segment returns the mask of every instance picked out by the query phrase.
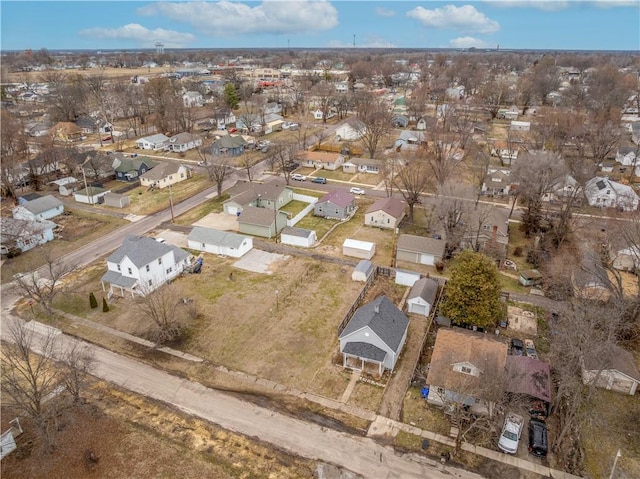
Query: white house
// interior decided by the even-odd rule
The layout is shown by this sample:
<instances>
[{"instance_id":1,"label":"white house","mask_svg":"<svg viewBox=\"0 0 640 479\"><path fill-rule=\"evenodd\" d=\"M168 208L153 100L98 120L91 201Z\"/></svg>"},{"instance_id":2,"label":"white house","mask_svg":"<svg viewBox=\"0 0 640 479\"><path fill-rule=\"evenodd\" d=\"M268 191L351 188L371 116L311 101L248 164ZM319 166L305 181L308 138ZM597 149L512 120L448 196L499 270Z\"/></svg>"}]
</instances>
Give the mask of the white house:
<instances>
[{"instance_id":1,"label":"white house","mask_svg":"<svg viewBox=\"0 0 640 479\"><path fill-rule=\"evenodd\" d=\"M530 131L530 122L520 121L514 121L516 120L510 122L510 129L513 131L526 131L524 132Z\"/></svg>"},{"instance_id":2,"label":"white house","mask_svg":"<svg viewBox=\"0 0 640 479\"><path fill-rule=\"evenodd\" d=\"M384 370L393 370L396 364L406 340L409 322L408 318L384 295L360 307L349 321L339 336L340 350L343 356L343 367L358 370L364 370L369 366L373 366L373 371L381 375Z\"/></svg>"},{"instance_id":3,"label":"white house","mask_svg":"<svg viewBox=\"0 0 640 479\"><path fill-rule=\"evenodd\" d=\"M201 93L194 91L188 91L183 94L182 99L185 107L189 108L194 107L200 107L204 105L204 99Z\"/></svg>"},{"instance_id":4,"label":"white house","mask_svg":"<svg viewBox=\"0 0 640 479\"><path fill-rule=\"evenodd\" d=\"M631 186L612 181L607 177L595 177L588 181L585 186L585 195L590 206L605 207L615 207L627 211L633 211L637 210L640 199Z\"/></svg>"},{"instance_id":5,"label":"white house","mask_svg":"<svg viewBox=\"0 0 640 479\"><path fill-rule=\"evenodd\" d=\"M202 139L190 133L186 132L182 132L169 138L165 146L165 149L175 152L185 152L198 147L202 145Z\"/></svg>"},{"instance_id":6,"label":"white house","mask_svg":"<svg viewBox=\"0 0 640 479\"><path fill-rule=\"evenodd\" d=\"M186 251L172 245L160 242L148 237L131 236L125 239L122 245L107 258L107 272L101 279L103 290L108 291L110 295L114 293L114 287L123 296L125 291L130 292L132 296L136 293L143 296L155 290L180 274L189 263L190 254Z\"/></svg>"},{"instance_id":7,"label":"white house","mask_svg":"<svg viewBox=\"0 0 640 479\"><path fill-rule=\"evenodd\" d=\"M96 204L100 204L103 202L103 198L106 194L110 193L110 190L102 188L89 186L90 187L77 191L73 193L74 199L76 202L94 205Z\"/></svg>"},{"instance_id":8,"label":"white house","mask_svg":"<svg viewBox=\"0 0 640 479\"><path fill-rule=\"evenodd\" d=\"M194 227L187 237L188 244L188 248L194 250L224 256L239 258L248 252L253 248L253 238L246 236L230 232L222 231L204 227Z\"/></svg>"},{"instance_id":9,"label":"white house","mask_svg":"<svg viewBox=\"0 0 640 479\"><path fill-rule=\"evenodd\" d=\"M405 216L405 205L401 200L394 198L381 198L374 203L366 212L364 222L365 225L388 229L395 229Z\"/></svg>"},{"instance_id":10,"label":"white house","mask_svg":"<svg viewBox=\"0 0 640 479\"><path fill-rule=\"evenodd\" d=\"M363 135L366 128L364 124L359 120L355 118L351 118L337 128L335 132L336 140L340 141L342 140L351 141L360 139Z\"/></svg>"},{"instance_id":11,"label":"white house","mask_svg":"<svg viewBox=\"0 0 640 479\"><path fill-rule=\"evenodd\" d=\"M54 236L53 230L58 226L54 223L47 220L34 220L11 218L5 217L0 223L0 254L8 254L12 248L16 248L23 252L27 251L37 246L53 240Z\"/></svg>"},{"instance_id":12,"label":"white house","mask_svg":"<svg viewBox=\"0 0 640 479\"><path fill-rule=\"evenodd\" d=\"M486 177L481 187L482 194L490 196L504 196L510 194L512 185L510 178L510 169L504 169L488 168Z\"/></svg>"},{"instance_id":13,"label":"white house","mask_svg":"<svg viewBox=\"0 0 640 479\"><path fill-rule=\"evenodd\" d=\"M296 227L286 226L281 232L281 243L294 246L309 248L315 244L317 240L317 236L315 231Z\"/></svg>"},{"instance_id":14,"label":"white house","mask_svg":"<svg viewBox=\"0 0 640 479\"><path fill-rule=\"evenodd\" d=\"M640 247L632 246L620 250L615 253L613 261L613 267L618 270L625 271L640 271Z\"/></svg>"},{"instance_id":15,"label":"white house","mask_svg":"<svg viewBox=\"0 0 640 479\"><path fill-rule=\"evenodd\" d=\"M14 208L12 211L13 218L35 221L36 220L47 220L56 217L64 212L64 206L61 201L51 195L47 195L27 202Z\"/></svg>"},{"instance_id":16,"label":"white house","mask_svg":"<svg viewBox=\"0 0 640 479\"><path fill-rule=\"evenodd\" d=\"M582 362L582 379L584 384L588 384L592 383L597 387L630 395L634 395L640 382L640 374L634 360L632 353L616 345L611 345L598 352L592 351L585 355Z\"/></svg>"},{"instance_id":17,"label":"white house","mask_svg":"<svg viewBox=\"0 0 640 479\"><path fill-rule=\"evenodd\" d=\"M166 162L158 165L154 168L146 172L140 176L140 182L142 186L161 188L161 189L185 180L190 177L190 170L188 170L186 166L172 162Z\"/></svg>"},{"instance_id":18,"label":"white house","mask_svg":"<svg viewBox=\"0 0 640 479\"><path fill-rule=\"evenodd\" d=\"M153 150L155 151L160 150L164 150L168 143L169 137L163 134L157 134L149 136L138 139L135 143L136 148L141 149Z\"/></svg>"}]
</instances>

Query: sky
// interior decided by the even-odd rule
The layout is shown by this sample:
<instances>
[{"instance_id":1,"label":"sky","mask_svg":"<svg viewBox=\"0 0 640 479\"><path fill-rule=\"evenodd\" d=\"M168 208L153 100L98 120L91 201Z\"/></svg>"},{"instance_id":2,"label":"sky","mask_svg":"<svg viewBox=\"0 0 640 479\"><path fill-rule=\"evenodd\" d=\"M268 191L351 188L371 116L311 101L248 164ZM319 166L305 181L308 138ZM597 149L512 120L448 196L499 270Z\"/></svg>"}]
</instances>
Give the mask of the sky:
<instances>
[{"instance_id":1,"label":"sky","mask_svg":"<svg viewBox=\"0 0 640 479\"><path fill-rule=\"evenodd\" d=\"M94 50L134 50L154 47L155 42L162 42L166 48L353 48L354 42L356 48L470 48L581 50L640 50L640 0L561 0L407 1L334 0L194 1L149 2L129 1L21 1L1 0L0 5L0 50L42 49L57 50L85 49Z\"/></svg>"}]
</instances>

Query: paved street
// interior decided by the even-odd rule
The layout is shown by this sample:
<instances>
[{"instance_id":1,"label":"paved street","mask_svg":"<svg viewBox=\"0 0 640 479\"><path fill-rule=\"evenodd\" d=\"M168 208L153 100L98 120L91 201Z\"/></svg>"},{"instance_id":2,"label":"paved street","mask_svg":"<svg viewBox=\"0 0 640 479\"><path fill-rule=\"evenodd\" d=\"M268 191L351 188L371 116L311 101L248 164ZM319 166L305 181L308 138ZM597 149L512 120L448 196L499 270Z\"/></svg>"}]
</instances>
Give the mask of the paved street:
<instances>
[{"instance_id":1,"label":"paved street","mask_svg":"<svg viewBox=\"0 0 640 479\"><path fill-rule=\"evenodd\" d=\"M290 417L233 397L221 392L205 387L198 383L179 378L134 360L92 345L87 346L93 350L96 359L94 375L134 392L162 401L194 416L210 421L230 430L266 441L298 455L335 464L362 475L366 478L411 478L442 479L446 478L479 479L481 475L450 467L445 467L418 454L397 455L392 448L383 446L368 438L354 436ZM76 340L64 335L58 335L61 346L72 344ZM3 326L13 319L7 314L2 315Z\"/></svg>"}]
</instances>

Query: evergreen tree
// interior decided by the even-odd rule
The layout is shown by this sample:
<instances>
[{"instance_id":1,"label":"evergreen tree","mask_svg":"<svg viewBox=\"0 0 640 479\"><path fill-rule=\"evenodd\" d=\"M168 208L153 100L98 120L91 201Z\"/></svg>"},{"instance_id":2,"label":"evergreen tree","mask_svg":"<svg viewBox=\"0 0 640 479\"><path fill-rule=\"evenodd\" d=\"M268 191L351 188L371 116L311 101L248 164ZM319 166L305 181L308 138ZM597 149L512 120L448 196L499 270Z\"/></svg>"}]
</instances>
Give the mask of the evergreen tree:
<instances>
[{"instance_id":1,"label":"evergreen tree","mask_svg":"<svg viewBox=\"0 0 640 479\"><path fill-rule=\"evenodd\" d=\"M495 326L505 315L505 306L501 299L501 288L497 268L493 260L482 254L470 251L464 251L458 256L457 261L451 271L451 276L445 287L444 299L440 307L441 313L455 323L463 323L485 328Z\"/></svg>"},{"instance_id":2,"label":"evergreen tree","mask_svg":"<svg viewBox=\"0 0 640 479\"><path fill-rule=\"evenodd\" d=\"M109 312L109 307L105 298L103 296L103 312Z\"/></svg>"},{"instance_id":3,"label":"evergreen tree","mask_svg":"<svg viewBox=\"0 0 640 479\"><path fill-rule=\"evenodd\" d=\"M93 309L97 308L98 305L97 300L93 292L91 292L90 295L90 305L91 309Z\"/></svg>"},{"instance_id":4,"label":"evergreen tree","mask_svg":"<svg viewBox=\"0 0 640 479\"><path fill-rule=\"evenodd\" d=\"M225 102L228 107L235 110L238 106L240 101L239 96L233 83L227 83L224 87L224 94Z\"/></svg>"}]
</instances>

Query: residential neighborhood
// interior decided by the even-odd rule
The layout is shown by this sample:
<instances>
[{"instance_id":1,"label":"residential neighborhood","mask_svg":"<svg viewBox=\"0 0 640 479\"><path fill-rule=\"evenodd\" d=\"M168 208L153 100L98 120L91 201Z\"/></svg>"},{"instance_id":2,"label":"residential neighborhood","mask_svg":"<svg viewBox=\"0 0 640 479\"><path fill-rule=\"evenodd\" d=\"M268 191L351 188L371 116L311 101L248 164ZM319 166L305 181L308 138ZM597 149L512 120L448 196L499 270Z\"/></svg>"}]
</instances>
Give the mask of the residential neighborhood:
<instances>
[{"instance_id":1,"label":"residential neighborhood","mask_svg":"<svg viewBox=\"0 0 640 479\"><path fill-rule=\"evenodd\" d=\"M429 474L472 474L476 477L605 477L618 467L618 478L640 475L637 392L640 381L640 167L638 146L640 59L634 54L455 49L445 51L385 49L367 55L357 49L315 50L165 50L159 40L154 51L138 52L3 52L2 103L1 233L3 317L28 325L30 334L62 336L143 366L147 378L164 372L184 381L182 390L155 394L133 365L130 379L116 387L107 374L117 366L87 366L77 392L63 377L80 366L57 359L49 368L68 371L43 386L45 416L34 415L22 400L3 407L2 436L19 451L52 441L52 456L65 449L64 428L56 431L51 417L87 424L94 420L73 408L86 403L129 427L218 451L220 431L259 438L283 469L268 470L272 477L405 477L401 470L377 476L361 465L357 475L317 475L323 453L279 441L281 413L326 435L335 433L363 444L377 467L387 467L387 456ZM186 405L187 391L238 397L238 411L255 407L256 427L271 421L273 436L261 437L233 421ZM106 477L103 464L115 461L95 440L75 460ZM30 456L12 453L2 460L3 471L17 471ZM3 335L3 361L14 361L15 341ZM224 460L215 452L215 465L246 461L232 453ZM141 418L124 419L138 399ZM254 464L256 443L249 442L246 463ZM126 434L112 424L104 437ZM178 414L195 426L179 426ZM225 477L217 471L200 477Z\"/></svg>"}]
</instances>

